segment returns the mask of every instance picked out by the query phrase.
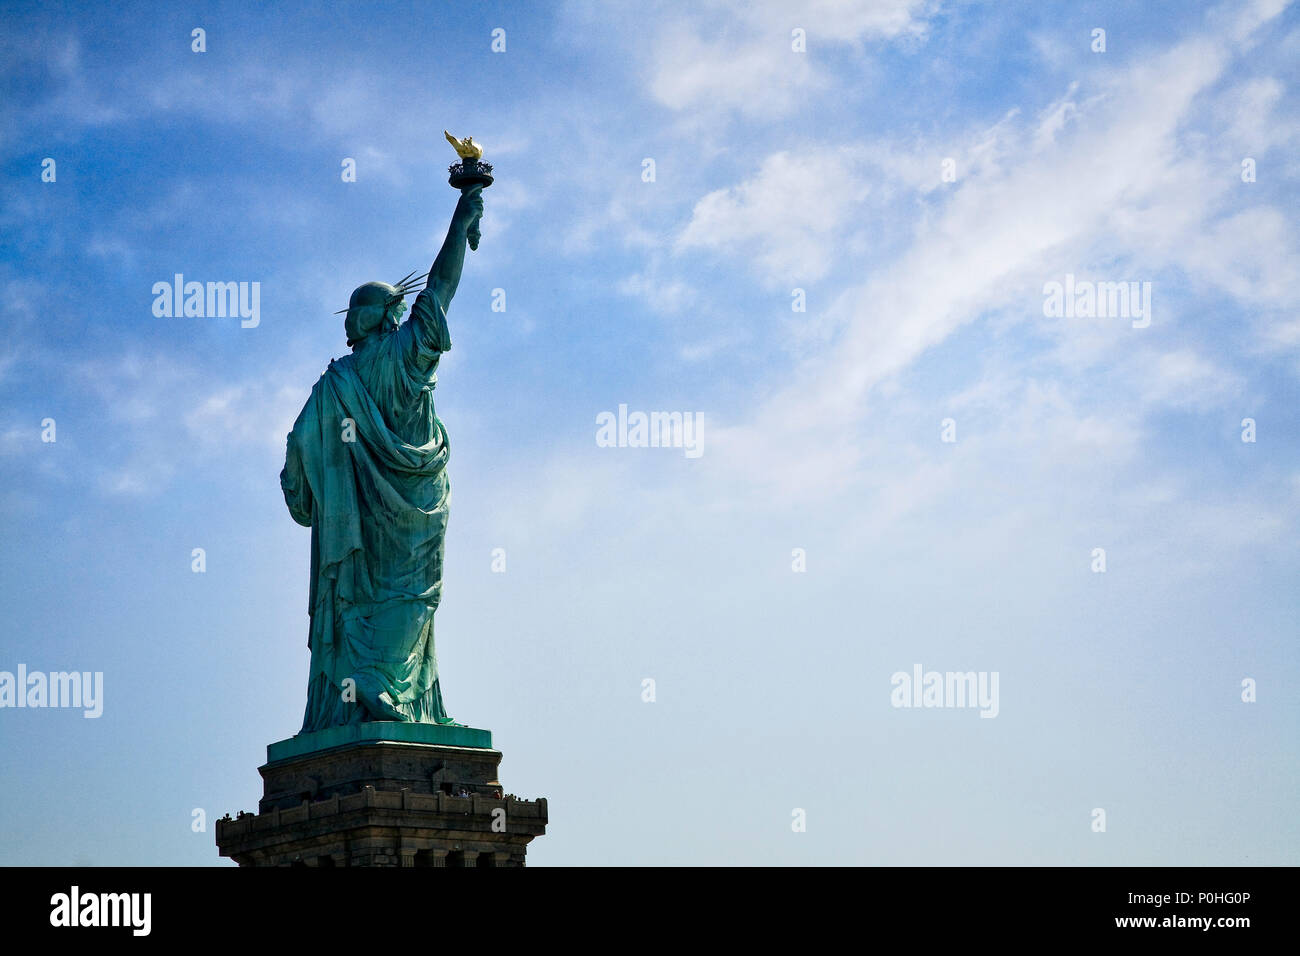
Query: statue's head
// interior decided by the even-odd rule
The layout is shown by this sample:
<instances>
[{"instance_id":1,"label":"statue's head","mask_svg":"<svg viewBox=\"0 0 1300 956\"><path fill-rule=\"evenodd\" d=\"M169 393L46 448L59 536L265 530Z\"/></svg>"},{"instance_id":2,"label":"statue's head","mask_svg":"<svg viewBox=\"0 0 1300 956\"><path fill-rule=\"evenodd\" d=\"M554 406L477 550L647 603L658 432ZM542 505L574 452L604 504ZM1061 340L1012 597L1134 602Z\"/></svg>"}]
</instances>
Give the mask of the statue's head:
<instances>
[{"instance_id":1,"label":"statue's head","mask_svg":"<svg viewBox=\"0 0 1300 956\"><path fill-rule=\"evenodd\" d=\"M384 282L372 281L359 286L351 295L345 321L348 346L355 346L372 334L389 332L396 329L406 308L402 291L397 287Z\"/></svg>"}]
</instances>

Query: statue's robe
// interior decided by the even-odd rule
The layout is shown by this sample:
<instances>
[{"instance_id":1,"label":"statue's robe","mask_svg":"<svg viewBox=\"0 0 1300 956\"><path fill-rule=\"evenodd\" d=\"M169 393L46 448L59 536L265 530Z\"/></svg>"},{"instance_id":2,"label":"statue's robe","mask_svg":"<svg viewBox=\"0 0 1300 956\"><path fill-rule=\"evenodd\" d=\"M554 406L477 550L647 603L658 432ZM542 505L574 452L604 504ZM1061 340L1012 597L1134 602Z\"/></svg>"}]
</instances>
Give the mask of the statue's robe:
<instances>
[{"instance_id":1,"label":"statue's robe","mask_svg":"<svg viewBox=\"0 0 1300 956\"><path fill-rule=\"evenodd\" d=\"M445 312L430 290L421 291L407 321L395 329L376 330L355 345L353 353L329 363L290 432L281 484L293 520L312 529L309 645L311 656L308 696L302 732L369 720L451 723L441 700L434 644L434 614L440 602L449 489L446 471L449 449L445 428L434 412L433 393L439 356L451 347ZM343 682L355 680L355 693Z\"/></svg>"}]
</instances>

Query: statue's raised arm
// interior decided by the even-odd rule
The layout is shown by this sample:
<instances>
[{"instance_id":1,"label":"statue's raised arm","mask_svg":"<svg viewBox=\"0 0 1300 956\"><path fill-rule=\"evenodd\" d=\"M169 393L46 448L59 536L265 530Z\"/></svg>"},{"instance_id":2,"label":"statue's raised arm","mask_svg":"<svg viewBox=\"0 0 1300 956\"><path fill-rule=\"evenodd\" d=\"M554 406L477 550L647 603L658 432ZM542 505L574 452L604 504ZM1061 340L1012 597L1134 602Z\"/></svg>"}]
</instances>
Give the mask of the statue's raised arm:
<instances>
[{"instance_id":1,"label":"statue's raised arm","mask_svg":"<svg viewBox=\"0 0 1300 956\"><path fill-rule=\"evenodd\" d=\"M424 287L416 297L410 315L398 330L397 345L404 358L404 369L420 378L434 370L440 354L450 350L451 340L447 322L447 310L458 286L464 262L467 235L482 213L481 187L474 187L465 192L458 203L444 243L429 272ZM407 286L398 291L404 295Z\"/></svg>"},{"instance_id":2,"label":"statue's raised arm","mask_svg":"<svg viewBox=\"0 0 1300 956\"><path fill-rule=\"evenodd\" d=\"M453 214L452 221L443 244L429 271L426 286L437 298L443 312L447 310L457 288L463 268L466 244L471 233L475 232L483 211L482 186L472 186L463 191Z\"/></svg>"}]
</instances>

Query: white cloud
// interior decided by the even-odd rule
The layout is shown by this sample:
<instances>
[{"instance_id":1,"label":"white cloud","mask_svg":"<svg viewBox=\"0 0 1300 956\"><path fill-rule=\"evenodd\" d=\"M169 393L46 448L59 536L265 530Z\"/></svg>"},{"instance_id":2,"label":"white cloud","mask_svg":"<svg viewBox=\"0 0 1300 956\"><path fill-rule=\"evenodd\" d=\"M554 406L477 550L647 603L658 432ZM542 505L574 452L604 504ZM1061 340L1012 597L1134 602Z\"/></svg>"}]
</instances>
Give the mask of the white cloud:
<instances>
[{"instance_id":1,"label":"white cloud","mask_svg":"<svg viewBox=\"0 0 1300 956\"><path fill-rule=\"evenodd\" d=\"M824 277L834 261L844 225L852 220L853 206L865 199L869 189L859 167L860 160L853 150L843 148L826 151L811 149L806 156L782 151L766 157L755 177L735 187L711 192L696 204L690 221L677 238L675 247L678 252L699 248L721 251L734 258L752 259L764 285L775 288Z\"/></svg>"},{"instance_id":2,"label":"white cloud","mask_svg":"<svg viewBox=\"0 0 1300 956\"><path fill-rule=\"evenodd\" d=\"M635 298L645 299L651 309L665 313L680 313L698 301L698 294L692 286L678 279L659 280L647 271L626 276L614 286L620 294Z\"/></svg>"},{"instance_id":3,"label":"white cloud","mask_svg":"<svg viewBox=\"0 0 1300 956\"><path fill-rule=\"evenodd\" d=\"M184 416L184 425L198 441L227 448L251 445L266 451L283 452L286 437L307 396L306 392L312 383L309 375L300 374L294 381L305 382L305 387L277 386L269 384L282 379L272 373L253 382L218 387L197 402Z\"/></svg>"},{"instance_id":4,"label":"white cloud","mask_svg":"<svg viewBox=\"0 0 1300 956\"><path fill-rule=\"evenodd\" d=\"M1238 377L1188 347L1158 355L1152 363L1146 363L1142 373L1145 401L1152 404L1160 404L1199 409L1211 407L1240 392L1242 384Z\"/></svg>"},{"instance_id":5,"label":"white cloud","mask_svg":"<svg viewBox=\"0 0 1300 956\"><path fill-rule=\"evenodd\" d=\"M777 1L716 0L695 6L695 14L684 20L669 20L656 37L649 81L650 92L657 101L675 110L708 113L734 110L749 117L769 119L789 114L807 92L826 88L830 81L818 63L818 51L830 45L859 45L867 41L921 35L933 4L915 0L807 0L796 7ZM807 53L792 51L792 30L806 30ZM680 15L681 7L661 16Z\"/></svg>"},{"instance_id":6,"label":"white cloud","mask_svg":"<svg viewBox=\"0 0 1300 956\"><path fill-rule=\"evenodd\" d=\"M845 333L817 359L807 364L756 417L751 439L761 447L772 426L810 446L825 443L828 429L838 429L865 414L867 392L961 328L997 308L1020 308L1027 318L1041 317L1041 299L1024 294L1071 268L1083 273L1091 260L1126 272L1108 278L1145 278L1160 269L1186 268L1241 294L1290 296L1280 279L1297 271L1294 238L1271 209L1248 214L1258 227L1252 237L1234 218L1216 219L1227 208L1222 196L1234 183L1188 149L1178 136L1199 97L1220 80L1233 52L1221 41L1197 37L1108 79L1102 92L1069 109L1056 105L1028 128L1000 124L998 154L1004 158L969 176L935 218L922 224L911 247L861 285L844 291L832 309L843 316ZM717 241L750 245L769 269L784 255L797 256L791 237L809 229L810 217L783 219L784 201L802 187L792 181L789 156L777 153L753 182L705 198L683 236L686 244L703 241L710 228ZM1258 281L1236 275L1233 253L1220 269L1211 263L1226 233L1238 237L1241 257L1257 256ZM1210 233L1203 246L1187 236Z\"/></svg>"}]
</instances>

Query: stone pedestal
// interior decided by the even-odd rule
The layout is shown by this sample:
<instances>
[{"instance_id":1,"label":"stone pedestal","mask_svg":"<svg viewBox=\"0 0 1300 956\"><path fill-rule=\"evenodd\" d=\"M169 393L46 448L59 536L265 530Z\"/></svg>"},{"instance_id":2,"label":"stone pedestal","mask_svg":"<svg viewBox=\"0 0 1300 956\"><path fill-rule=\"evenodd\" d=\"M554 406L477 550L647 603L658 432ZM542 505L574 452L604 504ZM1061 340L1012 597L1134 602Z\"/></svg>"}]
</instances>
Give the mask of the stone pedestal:
<instances>
[{"instance_id":1,"label":"stone pedestal","mask_svg":"<svg viewBox=\"0 0 1300 956\"><path fill-rule=\"evenodd\" d=\"M491 747L491 732L473 728L385 722L371 722L307 734L269 745L267 763L259 769L265 785L257 814L244 812L216 821L218 851L243 866L402 866L463 867L524 866L527 843L546 832L547 800L521 800L503 792L497 775L502 754Z\"/></svg>"}]
</instances>

